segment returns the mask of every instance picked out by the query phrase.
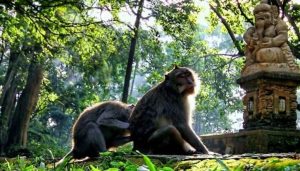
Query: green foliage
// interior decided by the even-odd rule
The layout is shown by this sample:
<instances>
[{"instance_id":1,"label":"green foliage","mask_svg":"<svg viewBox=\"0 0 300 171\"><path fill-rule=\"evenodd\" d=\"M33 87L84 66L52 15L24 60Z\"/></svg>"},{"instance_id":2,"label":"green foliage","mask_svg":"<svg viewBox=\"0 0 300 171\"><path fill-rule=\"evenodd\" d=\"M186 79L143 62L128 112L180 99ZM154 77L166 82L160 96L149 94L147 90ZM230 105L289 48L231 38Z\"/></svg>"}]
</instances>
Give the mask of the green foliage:
<instances>
[{"instance_id":1,"label":"green foliage","mask_svg":"<svg viewBox=\"0 0 300 171\"><path fill-rule=\"evenodd\" d=\"M185 40L181 38L187 38L190 36L192 36L190 31L196 29L197 25L197 15L200 9L191 1L179 2L172 3L172 2L168 3L161 1L157 1L157 2L154 6L154 8L153 13L156 18L158 23L164 28L164 31L172 36L176 39L180 41L181 40ZM184 42L187 43L189 42Z\"/></svg>"},{"instance_id":2,"label":"green foliage","mask_svg":"<svg viewBox=\"0 0 300 171\"><path fill-rule=\"evenodd\" d=\"M99 160L101 161L94 162L80 163L76 164L76 163L66 165L65 168L70 169L85 169L98 170L103 171L103 170L107 171L122 170L127 170L129 171L138 169L136 168L139 166L131 162L123 157L124 153L119 153L105 152L100 154L101 158Z\"/></svg>"},{"instance_id":3,"label":"green foliage","mask_svg":"<svg viewBox=\"0 0 300 171\"><path fill-rule=\"evenodd\" d=\"M63 156L70 147L69 148L70 144L71 143L67 144L66 143L69 138L68 133L69 135L70 121L68 129L62 128L55 129L55 127L48 126L44 126L50 123L44 122L44 123L39 120L37 118L33 119L30 125L29 132L29 138L28 147L35 157L39 156L44 158L47 159L51 158L52 159L61 156ZM63 124L59 123L59 124L55 126L64 126L69 124ZM62 120L65 122L68 120Z\"/></svg>"},{"instance_id":4,"label":"green foliage","mask_svg":"<svg viewBox=\"0 0 300 171\"><path fill-rule=\"evenodd\" d=\"M17 157L17 158L10 160L11 161L5 160L5 162L0 162L0 168L1 170L12 171L16 170L29 171L36 170L40 171L44 171L48 170L45 165L45 162L43 158L36 157L30 161L22 157Z\"/></svg>"}]
</instances>

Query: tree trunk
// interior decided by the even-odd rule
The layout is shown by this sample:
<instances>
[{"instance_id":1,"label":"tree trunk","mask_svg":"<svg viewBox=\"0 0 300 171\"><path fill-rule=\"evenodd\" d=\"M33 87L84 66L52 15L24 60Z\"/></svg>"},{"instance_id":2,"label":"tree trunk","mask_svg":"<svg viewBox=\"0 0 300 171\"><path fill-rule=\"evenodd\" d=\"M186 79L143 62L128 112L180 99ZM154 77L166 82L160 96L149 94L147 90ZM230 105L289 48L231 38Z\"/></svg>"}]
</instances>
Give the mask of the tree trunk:
<instances>
[{"instance_id":1,"label":"tree trunk","mask_svg":"<svg viewBox=\"0 0 300 171\"><path fill-rule=\"evenodd\" d=\"M132 38L131 39L130 49L129 52L128 61L127 65L125 78L124 83L123 91L122 100L124 103L127 103L129 90L130 81L132 70L132 65L133 65L135 49L138 37L138 32L140 23L141 15L142 17L143 6L144 0L140 0L139 2L137 14L134 29L134 34Z\"/></svg>"},{"instance_id":2,"label":"tree trunk","mask_svg":"<svg viewBox=\"0 0 300 171\"><path fill-rule=\"evenodd\" d=\"M132 96L134 87L135 80L138 68L139 64L139 60L137 58L135 66L132 80L131 85L130 92L130 96Z\"/></svg>"},{"instance_id":3,"label":"tree trunk","mask_svg":"<svg viewBox=\"0 0 300 171\"><path fill-rule=\"evenodd\" d=\"M11 52L10 57L9 66L6 73L5 80L2 91L0 99L0 156L4 155L5 148L6 142L7 144L8 137L9 121L13 112L15 108L17 89L18 82L17 73L19 69L21 61L20 57L17 53Z\"/></svg>"},{"instance_id":4,"label":"tree trunk","mask_svg":"<svg viewBox=\"0 0 300 171\"><path fill-rule=\"evenodd\" d=\"M9 134L7 146L9 150L11 149L15 150L22 149L26 148L28 127L30 119L31 114L34 110L36 106L37 100L38 102L38 97L43 77L43 72L42 65L34 62L32 61L29 67L28 72L28 76L26 84L24 89L20 97L9 128Z\"/></svg>"}]
</instances>

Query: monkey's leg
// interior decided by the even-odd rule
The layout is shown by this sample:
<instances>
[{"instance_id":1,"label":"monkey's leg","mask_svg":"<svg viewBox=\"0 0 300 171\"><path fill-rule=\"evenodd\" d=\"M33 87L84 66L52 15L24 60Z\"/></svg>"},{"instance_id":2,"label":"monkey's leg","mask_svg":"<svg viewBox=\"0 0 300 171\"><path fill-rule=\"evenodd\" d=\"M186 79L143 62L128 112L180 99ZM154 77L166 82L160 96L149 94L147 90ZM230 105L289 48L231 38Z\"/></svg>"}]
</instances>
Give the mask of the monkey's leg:
<instances>
[{"instance_id":1,"label":"monkey's leg","mask_svg":"<svg viewBox=\"0 0 300 171\"><path fill-rule=\"evenodd\" d=\"M209 151L200 138L195 132L189 125L183 125L178 127L179 131L181 134L183 139L187 141L190 145L196 149L197 153L201 153L208 154L209 152Z\"/></svg>"},{"instance_id":2,"label":"monkey's leg","mask_svg":"<svg viewBox=\"0 0 300 171\"><path fill-rule=\"evenodd\" d=\"M157 154L193 154L196 150L184 140L181 135L179 131L172 125L168 125L157 130L152 134L148 140L148 143L150 147L150 153Z\"/></svg>"},{"instance_id":3,"label":"monkey's leg","mask_svg":"<svg viewBox=\"0 0 300 171\"><path fill-rule=\"evenodd\" d=\"M116 147L127 143L131 141L131 137L129 136L121 136L123 137L120 136L115 138L114 138L112 142L111 142L109 146L112 147Z\"/></svg>"},{"instance_id":4,"label":"monkey's leg","mask_svg":"<svg viewBox=\"0 0 300 171\"><path fill-rule=\"evenodd\" d=\"M76 140L74 137L74 140L73 157L77 159L83 158L88 156L89 157L97 157L99 156L99 152L102 152L107 151L105 140L105 138L103 134L96 123L90 122L85 126L83 130L80 130L80 134L76 136Z\"/></svg>"}]
</instances>

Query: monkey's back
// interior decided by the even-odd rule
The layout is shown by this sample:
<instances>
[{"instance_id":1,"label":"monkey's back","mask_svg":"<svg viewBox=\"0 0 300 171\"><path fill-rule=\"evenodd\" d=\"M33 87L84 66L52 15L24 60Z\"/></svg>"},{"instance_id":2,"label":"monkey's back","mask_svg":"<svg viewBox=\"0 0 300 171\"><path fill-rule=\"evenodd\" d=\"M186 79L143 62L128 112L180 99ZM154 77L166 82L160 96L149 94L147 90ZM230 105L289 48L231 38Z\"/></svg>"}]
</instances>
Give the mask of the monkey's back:
<instances>
[{"instance_id":1,"label":"monkey's back","mask_svg":"<svg viewBox=\"0 0 300 171\"><path fill-rule=\"evenodd\" d=\"M129 115L128 113L130 113L127 109L126 104L123 103L118 101L108 101L106 102L98 103L92 106L87 108L80 114L78 118L75 122L73 128L73 137L76 142L77 137L78 138L83 138L85 130L83 129L87 124L91 122L96 123L99 118L101 117L106 119L107 118L116 118L120 120L125 121L127 122Z\"/></svg>"}]
</instances>

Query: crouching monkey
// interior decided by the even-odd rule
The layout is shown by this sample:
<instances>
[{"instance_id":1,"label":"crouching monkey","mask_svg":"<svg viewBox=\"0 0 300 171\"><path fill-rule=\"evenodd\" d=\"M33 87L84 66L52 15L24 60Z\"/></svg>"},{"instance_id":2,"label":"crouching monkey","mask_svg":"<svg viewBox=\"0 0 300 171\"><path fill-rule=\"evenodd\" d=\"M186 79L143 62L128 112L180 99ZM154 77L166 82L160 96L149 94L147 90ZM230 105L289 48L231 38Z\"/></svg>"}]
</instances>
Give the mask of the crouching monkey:
<instances>
[{"instance_id":1,"label":"crouching monkey","mask_svg":"<svg viewBox=\"0 0 300 171\"><path fill-rule=\"evenodd\" d=\"M166 74L164 80L145 94L138 102L133 111L129 120L130 125L129 127L134 145L133 150L138 150L143 153L150 154L179 154L184 155L188 154L201 153L208 154L209 151L191 127L191 122L192 114L195 104L195 98L199 84L198 83L199 81L195 73L189 68L175 66L175 68Z\"/></svg>"},{"instance_id":2,"label":"crouching monkey","mask_svg":"<svg viewBox=\"0 0 300 171\"><path fill-rule=\"evenodd\" d=\"M84 110L76 121L73 127L72 132L72 148L70 152L64 157L71 156L75 159L81 159L87 157L91 158L98 157L100 152L104 152L113 147L116 147L124 144L130 141L130 134L128 129L129 125L128 120L134 106L125 104L121 102L115 101L110 101L97 104ZM62 159L58 164L64 160Z\"/></svg>"}]
</instances>

